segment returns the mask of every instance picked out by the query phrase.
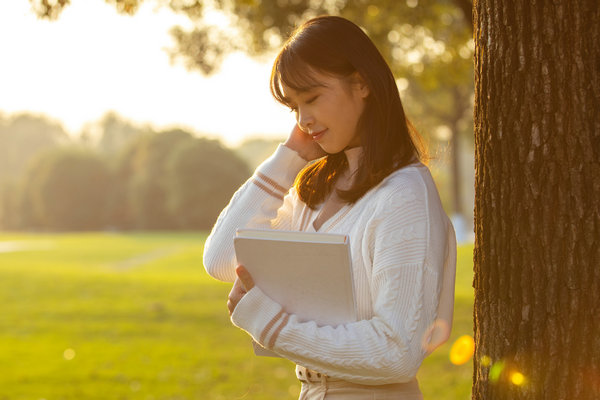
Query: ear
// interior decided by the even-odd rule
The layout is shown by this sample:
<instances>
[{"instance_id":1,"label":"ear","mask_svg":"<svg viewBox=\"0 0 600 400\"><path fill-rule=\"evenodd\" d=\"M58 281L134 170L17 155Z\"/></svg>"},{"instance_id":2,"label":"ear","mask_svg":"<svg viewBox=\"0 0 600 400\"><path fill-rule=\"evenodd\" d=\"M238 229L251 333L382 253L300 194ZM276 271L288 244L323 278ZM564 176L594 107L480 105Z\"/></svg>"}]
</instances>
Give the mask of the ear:
<instances>
[{"instance_id":1,"label":"ear","mask_svg":"<svg viewBox=\"0 0 600 400\"><path fill-rule=\"evenodd\" d=\"M354 88L357 92L361 98L365 99L370 94L370 90L366 82L362 76L358 71L357 71L352 74L352 83Z\"/></svg>"}]
</instances>

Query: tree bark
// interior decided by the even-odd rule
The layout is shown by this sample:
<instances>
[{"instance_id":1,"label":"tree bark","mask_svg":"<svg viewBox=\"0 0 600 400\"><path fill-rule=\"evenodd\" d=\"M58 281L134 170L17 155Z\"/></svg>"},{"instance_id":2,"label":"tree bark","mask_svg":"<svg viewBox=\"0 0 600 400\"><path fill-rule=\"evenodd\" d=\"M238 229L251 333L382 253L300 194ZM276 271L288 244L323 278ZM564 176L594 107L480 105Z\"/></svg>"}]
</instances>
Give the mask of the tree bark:
<instances>
[{"instance_id":1,"label":"tree bark","mask_svg":"<svg viewBox=\"0 0 600 400\"><path fill-rule=\"evenodd\" d=\"M598 0L479 0L474 3L475 69L475 226L474 277L475 299L474 313L476 350L474 358L473 399L600 399L600 51L600 8Z\"/></svg>"}]
</instances>

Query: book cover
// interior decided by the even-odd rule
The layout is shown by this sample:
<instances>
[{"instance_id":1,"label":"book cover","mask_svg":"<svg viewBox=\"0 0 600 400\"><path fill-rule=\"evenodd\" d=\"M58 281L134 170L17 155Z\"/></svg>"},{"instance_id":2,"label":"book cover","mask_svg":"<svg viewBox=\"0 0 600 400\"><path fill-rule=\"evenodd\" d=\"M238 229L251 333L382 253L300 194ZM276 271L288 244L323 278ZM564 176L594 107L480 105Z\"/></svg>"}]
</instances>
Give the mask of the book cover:
<instances>
[{"instance_id":1,"label":"book cover","mask_svg":"<svg viewBox=\"0 0 600 400\"><path fill-rule=\"evenodd\" d=\"M256 285L269 297L283 306L287 313L295 314L301 321L314 321L319 325L337 325L357 320L348 235L337 234L244 229L237 231L234 244L238 264L244 265L254 279Z\"/></svg>"}]
</instances>

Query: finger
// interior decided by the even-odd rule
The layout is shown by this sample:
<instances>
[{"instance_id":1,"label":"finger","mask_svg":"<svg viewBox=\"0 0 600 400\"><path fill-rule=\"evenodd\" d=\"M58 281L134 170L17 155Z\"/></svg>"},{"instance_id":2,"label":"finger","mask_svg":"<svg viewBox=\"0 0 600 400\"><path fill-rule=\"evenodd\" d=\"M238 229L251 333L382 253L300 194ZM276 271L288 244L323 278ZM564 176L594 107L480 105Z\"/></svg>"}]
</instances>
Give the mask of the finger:
<instances>
[{"instance_id":1,"label":"finger","mask_svg":"<svg viewBox=\"0 0 600 400\"><path fill-rule=\"evenodd\" d=\"M245 295L245 291L242 291L241 289L239 290L233 291L229 294L228 299L228 301L232 302L234 305Z\"/></svg>"},{"instance_id":2,"label":"finger","mask_svg":"<svg viewBox=\"0 0 600 400\"><path fill-rule=\"evenodd\" d=\"M237 291L240 291L244 293L246 292L246 290L243 285L242 281L238 278L235 281L230 293L233 293Z\"/></svg>"},{"instance_id":3,"label":"finger","mask_svg":"<svg viewBox=\"0 0 600 400\"><path fill-rule=\"evenodd\" d=\"M240 265L236 268L236 273L244 288L247 291L251 290L255 285L254 281L250 274L244 266Z\"/></svg>"},{"instance_id":4,"label":"finger","mask_svg":"<svg viewBox=\"0 0 600 400\"><path fill-rule=\"evenodd\" d=\"M238 277L235 282L231 290L228 295L228 299L231 300L235 303L236 303L245 295L246 291L240 279Z\"/></svg>"},{"instance_id":5,"label":"finger","mask_svg":"<svg viewBox=\"0 0 600 400\"><path fill-rule=\"evenodd\" d=\"M232 314L237 305L243 297L245 295L245 291L240 287L239 289L230 293L228 298L227 305L230 315Z\"/></svg>"},{"instance_id":6,"label":"finger","mask_svg":"<svg viewBox=\"0 0 600 400\"><path fill-rule=\"evenodd\" d=\"M234 310L238 303L245 294L246 292L239 278L235 280L235 281L231 290L228 295L227 306L230 316Z\"/></svg>"}]
</instances>

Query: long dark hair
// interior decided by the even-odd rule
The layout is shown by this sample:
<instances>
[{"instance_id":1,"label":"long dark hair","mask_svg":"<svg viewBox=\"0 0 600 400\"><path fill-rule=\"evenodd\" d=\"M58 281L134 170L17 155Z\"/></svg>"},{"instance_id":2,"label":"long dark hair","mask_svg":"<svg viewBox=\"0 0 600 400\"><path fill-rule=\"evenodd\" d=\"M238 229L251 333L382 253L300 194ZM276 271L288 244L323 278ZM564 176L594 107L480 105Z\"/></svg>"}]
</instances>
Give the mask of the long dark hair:
<instances>
[{"instance_id":1,"label":"long dark hair","mask_svg":"<svg viewBox=\"0 0 600 400\"><path fill-rule=\"evenodd\" d=\"M272 94L277 101L288 106L283 91L283 85L299 91L315 85L317 79L310 74L314 70L335 75L341 78L350 78L352 74L358 72L369 89L364 110L359 120L357 128L363 153L353 185L349 190L337 192L343 200L353 203L392 172L417 160L424 160L426 153L424 145L420 137L406 118L394 77L388 65L373 43L360 27L346 19L334 16L322 16L311 19L298 27L284 45L273 65L270 84ZM330 154L306 167L297 177L295 184L300 199L312 208L324 201L339 176L347 166L345 154L341 152L336 154Z\"/></svg>"}]
</instances>

